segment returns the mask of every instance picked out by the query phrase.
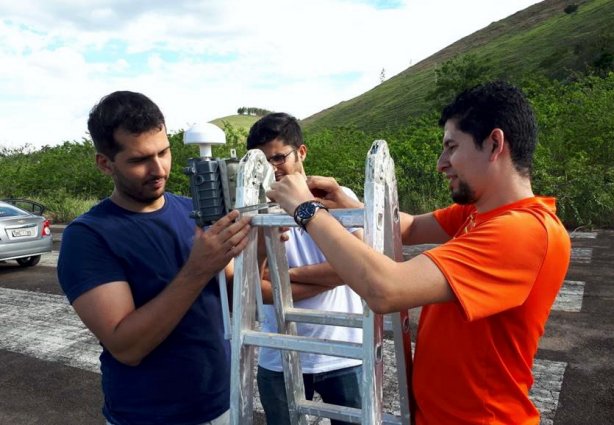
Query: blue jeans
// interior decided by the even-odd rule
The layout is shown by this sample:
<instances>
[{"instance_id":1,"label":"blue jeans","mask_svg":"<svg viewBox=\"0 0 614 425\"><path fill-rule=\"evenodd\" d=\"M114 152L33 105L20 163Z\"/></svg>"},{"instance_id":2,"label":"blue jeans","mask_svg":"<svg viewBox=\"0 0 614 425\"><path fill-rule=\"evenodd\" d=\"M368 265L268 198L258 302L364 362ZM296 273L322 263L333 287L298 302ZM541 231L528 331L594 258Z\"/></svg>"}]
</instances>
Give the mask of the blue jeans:
<instances>
[{"instance_id":1,"label":"blue jeans","mask_svg":"<svg viewBox=\"0 0 614 425\"><path fill-rule=\"evenodd\" d=\"M361 408L362 402L360 387L362 372L362 365L315 374L303 374L306 399L313 400L314 391L319 394L324 402L343 406ZM283 373L269 370L258 366L257 380L260 397L265 413L268 425L289 425L290 423ZM335 420L331 420L331 425L345 425L350 423Z\"/></svg>"}]
</instances>

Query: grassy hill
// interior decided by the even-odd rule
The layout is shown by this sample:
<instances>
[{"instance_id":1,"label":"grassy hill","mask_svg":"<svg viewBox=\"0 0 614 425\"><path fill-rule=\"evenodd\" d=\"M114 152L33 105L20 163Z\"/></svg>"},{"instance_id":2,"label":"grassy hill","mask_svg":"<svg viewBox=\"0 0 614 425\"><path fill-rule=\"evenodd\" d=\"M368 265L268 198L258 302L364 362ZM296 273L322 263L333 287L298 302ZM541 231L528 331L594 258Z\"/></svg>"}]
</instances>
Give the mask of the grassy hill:
<instances>
[{"instance_id":1,"label":"grassy hill","mask_svg":"<svg viewBox=\"0 0 614 425\"><path fill-rule=\"evenodd\" d=\"M504 78L510 76L518 79L525 75L543 75L549 78L566 79L576 71L583 72L601 58L614 56L614 0L545 0L468 36L456 42L358 97L340 103L303 120L302 124L306 130L316 131L320 129L342 126L354 127L369 132L385 129L395 129L406 124L411 117L419 115L431 108L426 96L435 88L436 76L435 71L445 62L461 55L470 54L489 66L496 76ZM566 13L565 8L571 5L579 6L574 13Z\"/></svg>"},{"instance_id":2,"label":"grassy hill","mask_svg":"<svg viewBox=\"0 0 614 425\"><path fill-rule=\"evenodd\" d=\"M247 133L251 127L260 117L252 115L232 115L224 117L218 118L210 122L221 128L224 128L224 122L229 123L234 129L239 130L243 129Z\"/></svg>"}]
</instances>

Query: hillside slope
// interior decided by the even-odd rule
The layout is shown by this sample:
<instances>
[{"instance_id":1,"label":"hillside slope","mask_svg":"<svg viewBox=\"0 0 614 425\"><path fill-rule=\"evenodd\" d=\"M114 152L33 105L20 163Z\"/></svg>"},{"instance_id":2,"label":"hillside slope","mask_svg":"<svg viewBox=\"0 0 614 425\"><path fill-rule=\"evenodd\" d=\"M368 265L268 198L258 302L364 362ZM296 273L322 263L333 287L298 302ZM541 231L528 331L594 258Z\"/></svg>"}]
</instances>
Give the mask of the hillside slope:
<instances>
[{"instance_id":1,"label":"hillside slope","mask_svg":"<svg viewBox=\"0 0 614 425\"><path fill-rule=\"evenodd\" d=\"M394 129L407 123L411 116L416 116L431 108L426 96L435 88L436 69L445 62L459 55L471 54L490 66L498 77L512 76L519 78L524 75L543 75L550 78L563 79L575 71L583 72L601 56L614 54L614 0L545 0L468 36L458 41L384 82L366 93L322 111L301 121L305 129L315 131L329 127L349 126L368 131L375 131L387 128ZM565 13L565 8L571 4L579 6L575 13Z\"/></svg>"},{"instance_id":2,"label":"hillside slope","mask_svg":"<svg viewBox=\"0 0 614 425\"><path fill-rule=\"evenodd\" d=\"M229 123L233 128L238 130L242 129L248 132L251 127L260 117L253 115L231 115L219 118L218 118L210 122L216 125L221 128L224 128L224 122Z\"/></svg>"}]
</instances>

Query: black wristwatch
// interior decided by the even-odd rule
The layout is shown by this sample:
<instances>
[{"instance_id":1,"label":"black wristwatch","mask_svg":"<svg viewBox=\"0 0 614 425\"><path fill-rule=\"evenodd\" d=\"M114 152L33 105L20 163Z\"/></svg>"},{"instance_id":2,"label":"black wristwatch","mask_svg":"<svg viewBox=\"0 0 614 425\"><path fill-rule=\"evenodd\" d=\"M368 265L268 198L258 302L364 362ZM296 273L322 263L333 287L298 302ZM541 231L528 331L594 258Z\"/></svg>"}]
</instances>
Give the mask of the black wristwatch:
<instances>
[{"instance_id":1,"label":"black wristwatch","mask_svg":"<svg viewBox=\"0 0 614 425\"><path fill-rule=\"evenodd\" d=\"M328 208L319 201L313 200L299 204L295 210L293 215L294 219L298 226L304 230L306 230L306 225L314 216L319 209L324 209L328 212Z\"/></svg>"}]
</instances>

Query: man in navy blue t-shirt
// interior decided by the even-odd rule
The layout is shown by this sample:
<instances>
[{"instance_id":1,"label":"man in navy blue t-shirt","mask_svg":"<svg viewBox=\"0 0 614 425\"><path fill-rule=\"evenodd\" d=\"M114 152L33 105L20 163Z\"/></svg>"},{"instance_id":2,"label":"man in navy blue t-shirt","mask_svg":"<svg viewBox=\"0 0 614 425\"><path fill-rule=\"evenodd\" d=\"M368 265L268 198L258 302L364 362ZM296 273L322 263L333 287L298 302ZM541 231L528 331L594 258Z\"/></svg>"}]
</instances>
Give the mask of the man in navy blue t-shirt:
<instances>
[{"instance_id":1,"label":"man in navy blue t-shirt","mask_svg":"<svg viewBox=\"0 0 614 425\"><path fill-rule=\"evenodd\" d=\"M99 340L104 348L100 357L104 398L103 412L108 423L113 425L152 424L178 425L223 424L228 422L229 396L229 346L223 337L220 297L216 277L247 244L250 217L238 218L238 211L230 212L205 231L196 227L189 215L192 208L191 199L164 192L171 167L171 154L163 114L150 99L139 93L120 91L104 96L89 114L88 128L96 148L96 163L100 171L114 179L113 193L65 228L58 265L58 275L61 286L78 315Z\"/></svg>"}]
</instances>

